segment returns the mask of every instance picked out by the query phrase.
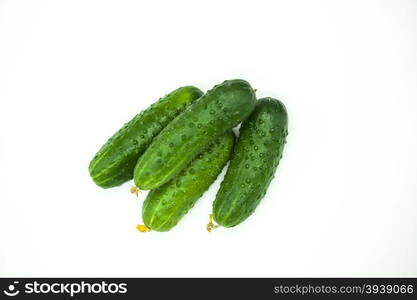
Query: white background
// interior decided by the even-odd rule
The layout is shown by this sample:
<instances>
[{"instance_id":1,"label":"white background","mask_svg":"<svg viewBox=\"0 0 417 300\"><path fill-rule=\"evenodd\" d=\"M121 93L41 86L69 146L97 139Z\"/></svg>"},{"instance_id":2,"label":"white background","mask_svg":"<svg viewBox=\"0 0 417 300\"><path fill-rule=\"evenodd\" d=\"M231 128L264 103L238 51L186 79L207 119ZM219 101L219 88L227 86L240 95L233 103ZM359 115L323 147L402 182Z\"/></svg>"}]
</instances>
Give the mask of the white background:
<instances>
[{"instance_id":1,"label":"white background","mask_svg":"<svg viewBox=\"0 0 417 300\"><path fill-rule=\"evenodd\" d=\"M0 1L0 276L417 276L417 1L161 1ZM244 223L233 229L219 229L210 234L204 230L220 179L216 182L178 226L168 233L140 233L134 228L141 220L141 204L146 194L137 199L129 193L130 183L111 190L99 189L88 176L88 165L95 152L122 124L163 95L180 86L192 84L206 90L224 79L242 78L251 82L259 97L272 96L281 99L288 107L290 127L287 146L275 179L257 211Z\"/></svg>"}]
</instances>

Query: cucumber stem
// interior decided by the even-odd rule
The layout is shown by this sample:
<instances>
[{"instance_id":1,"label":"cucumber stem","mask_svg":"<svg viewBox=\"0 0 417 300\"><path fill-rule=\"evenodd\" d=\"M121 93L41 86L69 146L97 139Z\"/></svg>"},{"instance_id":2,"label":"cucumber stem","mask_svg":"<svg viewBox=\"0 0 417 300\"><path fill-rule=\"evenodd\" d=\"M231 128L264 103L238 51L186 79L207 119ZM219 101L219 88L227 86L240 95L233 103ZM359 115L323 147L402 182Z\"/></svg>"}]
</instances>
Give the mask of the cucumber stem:
<instances>
[{"instance_id":1,"label":"cucumber stem","mask_svg":"<svg viewBox=\"0 0 417 300\"><path fill-rule=\"evenodd\" d=\"M139 224L139 225L136 226L137 230L141 232L147 232L151 231L151 228L147 227L149 226Z\"/></svg>"},{"instance_id":2,"label":"cucumber stem","mask_svg":"<svg viewBox=\"0 0 417 300\"><path fill-rule=\"evenodd\" d=\"M141 192L142 194L142 191L138 188L136 186L132 186L130 189L130 191L131 193L136 195L138 197Z\"/></svg>"},{"instance_id":3,"label":"cucumber stem","mask_svg":"<svg viewBox=\"0 0 417 300\"><path fill-rule=\"evenodd\" d=\"M208 232L212 232L212 230L220 226L213 223L213 214L209 214L209 223L207 225L207 230Z\"/></svg>"}]
</instances>

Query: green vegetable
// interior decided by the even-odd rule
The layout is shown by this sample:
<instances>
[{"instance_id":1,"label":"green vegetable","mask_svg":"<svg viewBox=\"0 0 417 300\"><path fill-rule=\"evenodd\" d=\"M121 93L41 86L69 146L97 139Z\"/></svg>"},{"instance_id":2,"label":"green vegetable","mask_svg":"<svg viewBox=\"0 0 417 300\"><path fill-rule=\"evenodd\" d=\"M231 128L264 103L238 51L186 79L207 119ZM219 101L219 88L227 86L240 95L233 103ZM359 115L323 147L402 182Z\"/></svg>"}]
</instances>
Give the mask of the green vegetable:
<instances>
[{"instance_id":1,"label":"green vegetable","mask_svg":"<svg viewBox=\"0 0 417 300\"><path fill-rule=\"evenodd\" d=\"M139 159L134 171L134 181L137 187L144 190L157 188L171 179L190 163L197 154L202 152L215 138L238 124L250 114L253 109L256 100L254 92L249 83L243 80L230 80L216 86L191 105L180 115L175 119L163 130Z\"/></svg>"},{"instance_id":2,"label":"green vegetable","mask_svg":"<svg viewBox=\"0 0 417 300\"><path fill-rule=\"evenodd\" d=\"M242 125L240 131L240 135L228 169L217 195L213 205L213 211L214 219L220 226L229 227L236 226L242 222L252 214L265 194L277 167L282 154L288 132L287 127L287 113L285 107L280 101L270 98L264 98L259 100L254 111Z\"/></svg>"},{"instance_id":3,"label":"green vegetable","mask_svg":"<svg viewBox=\"0 0 417 300\"><path fill-rule=\"evenodd\" d=\"M120 185L133 178L133 171L139 157L146 149L154 138L170 122L192 102L202 96L202 92L198 88L191 86L186 86L173 91L134 117L131 121L127 123L106 142L94 157L89 166L89 172L92 178L97 185L103 188L108 188Z\"/></svg>"},{"instance_id":4,"label":"green vegetable","mask_svg":"<svg viewBox=\"0 0 417 300\"><path fill-rule=\"evenodd\" d=\"M221 136L194 160L176 177L171 181L155 189L150 191L143 205L142 212L143 220L146 226L141 225L137 226L140 231L148 231L151 229L157 231L167 231L174 227L187 212L193 207L196 202L215 180L229 159L233 149L235 137L232 131L228 131L227 133Z\"/></svg>"}]
</instances>

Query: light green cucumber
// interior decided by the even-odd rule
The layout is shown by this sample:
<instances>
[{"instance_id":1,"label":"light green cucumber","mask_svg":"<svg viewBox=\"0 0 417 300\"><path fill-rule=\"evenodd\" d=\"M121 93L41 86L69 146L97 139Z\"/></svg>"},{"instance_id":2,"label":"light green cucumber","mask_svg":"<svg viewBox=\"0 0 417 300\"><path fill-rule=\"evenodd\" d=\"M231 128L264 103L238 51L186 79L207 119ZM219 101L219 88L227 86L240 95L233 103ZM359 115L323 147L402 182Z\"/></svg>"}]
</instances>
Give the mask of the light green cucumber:
<instances>
[{"instance_id":1,"label":"light green cucumber","mask_svg":"<svg viewBox=\"0 0 417 300\"><path fill-rule=\"evenodd\" d=\"M214 139L241 122L252 112L256 101L254 91L247 81L237 79L226 81L216 86L191 105L181 114L165 127L139 159L134 171L134 181L137 187L144 190L154 189L169 181L191 162L197 154L202 152Z\"/></svg>"},{"instance_id":2,"label":"light green cucumber","mask_svg":"<svg viewBox=\"0 0 417 300\"><path fill-rule=\"evenodd\" d=\"M133 119L127 123L106 142L93 158L89 166L89 173L95 183L102 188L108 188L120 185L133 178L133 171L138 159L153 140L166 125L170 122L192 102L202 96L202 92L198 88L191 86L185 86L177 89L159 100L148 108L137 115Z\"/></svg>"}]
</instances>

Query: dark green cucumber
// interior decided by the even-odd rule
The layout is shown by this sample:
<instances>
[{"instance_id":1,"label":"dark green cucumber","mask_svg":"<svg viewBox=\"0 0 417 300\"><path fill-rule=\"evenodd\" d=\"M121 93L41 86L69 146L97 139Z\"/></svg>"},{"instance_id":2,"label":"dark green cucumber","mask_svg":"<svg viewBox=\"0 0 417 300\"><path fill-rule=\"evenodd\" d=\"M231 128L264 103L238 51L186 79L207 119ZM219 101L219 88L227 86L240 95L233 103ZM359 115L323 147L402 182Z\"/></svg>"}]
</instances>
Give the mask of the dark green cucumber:
<instances>
[{"instance_id":1,"label":"dark green cucumber","mask_svg":"<svg viewBox=\"0 0 417 300\"><path fill-rule=\"evenodd\" d=\"M134 181L137 187L144 190L154 189L169 181L191 162L196 155L201 152L218 136L237 125L250 114L254 107L256 100L254 92L249 83L243 80L230 80L216 86L191 105L165 128L152 143L146 151L139 159L134 171Z\"/></svg>"},{"instance_id":2,"label":"dark green cucumber","mask_svg":"<svg viewBox=\"0 0 417 300\"><path fill-rule=\"evenodd\" d=\"M187 86L179 88L162 98L128 122L106 142L94 157L90 163L89 168L89 172L92 178L97 185L103 188L108 188L120 185L133 178L133 174L134 168L140 155L144 152L156 135L170 122L192 102L202 96L202 92L198 88L191 86Z\"/></svg>"},{"instance_id":3,"label":"dark green cucumber","mask_svg":"<svg viewBox=\"0 0 417 300\"><path fill-rule=\"evenodd\" d=\"M233 150L235 137L232 130L221 136L200 154L184 169L171 181L155 189L150 191L143 205L142 212L143 221L148 228L157 231L167 231L174 227L179 221L193 206L196 202L215 180L229 159Z\"/></svg>"},{"instance_id":4,"label":"dark green cucumber","mask_svg":"<svg viewBox=\"0 0 417 300\"><path fill-rule=\"evenodd\" d=\"M254 111L242 125L240 131L240 135L227 172L214 201L213 208L214 220L220 225L226 227L230 227L238 225L251 215L261 200L264 196L269 185L274 176L275 171L282 156L283 149L286 142L286 137L288 133L287 126L288 121L286 108L280 101L270 98L263 98L258 101Z\"/></svg>"}]
</instances>

